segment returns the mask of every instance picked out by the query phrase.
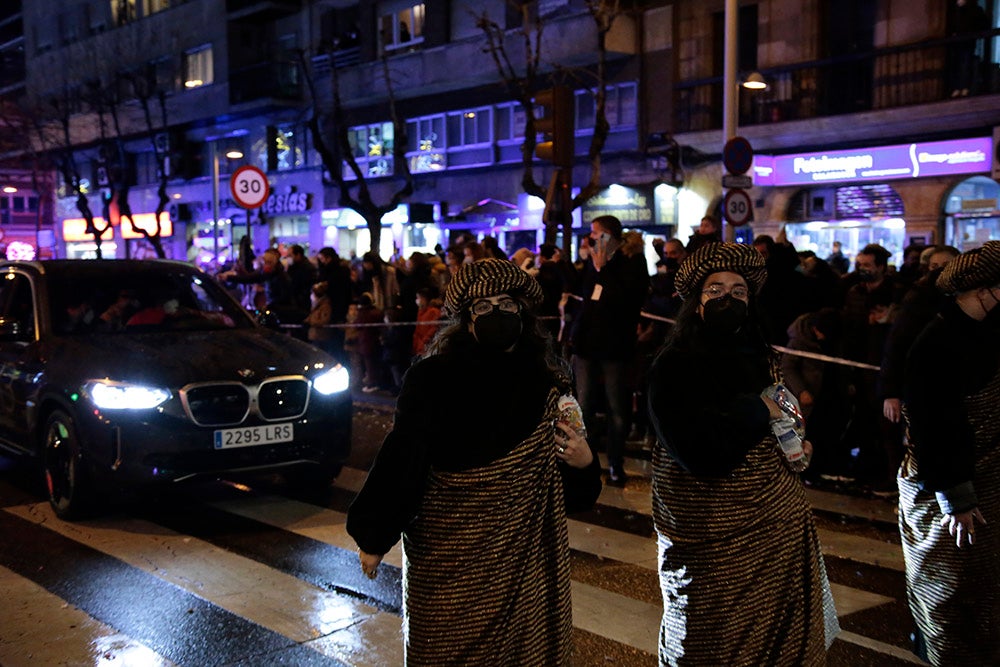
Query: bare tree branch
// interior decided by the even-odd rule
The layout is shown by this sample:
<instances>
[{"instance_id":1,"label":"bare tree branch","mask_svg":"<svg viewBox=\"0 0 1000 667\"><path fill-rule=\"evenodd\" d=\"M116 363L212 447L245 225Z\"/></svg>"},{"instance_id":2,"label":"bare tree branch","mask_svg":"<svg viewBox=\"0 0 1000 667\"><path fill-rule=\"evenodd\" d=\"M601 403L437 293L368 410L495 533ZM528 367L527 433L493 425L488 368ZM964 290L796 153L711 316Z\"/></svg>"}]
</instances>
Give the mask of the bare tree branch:
<instances>
[{"instance_id":1,"label":"bare tree branch","mask_svg":"<svg viewBox=\"0 0 1000 667\"><path fill-rule=\"evenodd\" d=\"M365 219L371 240L370 251L378 254L381 240L382 218L414 192L413 179L406 156L407 138L405 119L398 112L387 59L383 56L382 61L383 77L386 84L390 119L393 125L393 175L403 181L384 205L374 202L369 186L368 178L355 157L350 141L349 127L340 90L339 74L331 51L324 52L331 66L331 92L332 102L330 112L333 140L332 146L327 137L315 77L305 51L299 51L299 61L306 80L311 102L310 115L307 123L316 149L322 159L331 180L338 189L340 205L355 211ZM344 163L355 178L346 180L343 173Z\"/></svg>"}]
</instances>

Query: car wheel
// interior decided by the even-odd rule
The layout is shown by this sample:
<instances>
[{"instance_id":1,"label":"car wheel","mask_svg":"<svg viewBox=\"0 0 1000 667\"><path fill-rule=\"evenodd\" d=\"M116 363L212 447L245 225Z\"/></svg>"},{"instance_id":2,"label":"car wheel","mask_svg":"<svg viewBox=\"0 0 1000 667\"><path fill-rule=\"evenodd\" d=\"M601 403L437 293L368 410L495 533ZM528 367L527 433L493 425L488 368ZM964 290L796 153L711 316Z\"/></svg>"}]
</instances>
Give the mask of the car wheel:
<instances>
[{"instance_id":1,"label":"car wheel","mask_svg":"<svg viewBox=\"0 0 1000 667\"><path fill-rule=\"evenodd\" d=\"M43 461L45 481L50 503L56 515L62 519L71 520L83 517L92 506L92 500L84 464L82 460L79 442L72 416L60 410L56 410L50 414L45 424Z\"/></svg>"}]
</instances>

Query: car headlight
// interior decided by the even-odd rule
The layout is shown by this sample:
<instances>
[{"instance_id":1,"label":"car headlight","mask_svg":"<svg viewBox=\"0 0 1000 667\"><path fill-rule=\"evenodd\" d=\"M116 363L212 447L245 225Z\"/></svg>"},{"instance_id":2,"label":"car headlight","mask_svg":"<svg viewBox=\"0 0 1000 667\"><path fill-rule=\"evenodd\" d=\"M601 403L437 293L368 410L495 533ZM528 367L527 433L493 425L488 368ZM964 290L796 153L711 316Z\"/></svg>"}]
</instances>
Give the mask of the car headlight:
<instances>
[{"instance_id":1,"label":"car headlight","mask_svg":"<svg viewBox=\"0 0 1000 667\"><path fill-rule=\"evenodd\" d=\"M99 408L109 410L135 410L152 409L170 399L172 393L165 388L104 380L89 382L85 387L86 392L92 402Z\"/></svg>"},{"instance_id":2,"label":"car headlight","mask_svg":"<svg viewBox=\"0 0 1000 667\"><path fill-rule=\"evenodd\" d=\"M349 372L342 366L338 365L333 368L318 375L312 381L313 388L322 395L329 395L347 390L350 385L350 379Z\"/></svg>"}]
</instances>

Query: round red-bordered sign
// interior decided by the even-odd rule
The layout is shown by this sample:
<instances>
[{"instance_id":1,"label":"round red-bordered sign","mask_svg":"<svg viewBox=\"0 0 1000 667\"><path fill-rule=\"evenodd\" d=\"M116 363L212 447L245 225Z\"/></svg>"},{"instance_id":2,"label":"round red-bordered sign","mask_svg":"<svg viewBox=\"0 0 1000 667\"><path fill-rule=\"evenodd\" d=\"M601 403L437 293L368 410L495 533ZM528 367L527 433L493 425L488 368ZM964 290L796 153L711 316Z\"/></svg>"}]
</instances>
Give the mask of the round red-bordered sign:
<instances>
[{"instance_id":1,"label":"round red-bordered sign","mask_svg":"<svg viewBox=\"0 0 1000 667\"><path fill-rule=\"evenodd\" d=\"M748 140L741 136L737 136L728 140L725 144L723 150L723 163L726 169L730 174L739 175L744 174L751 168L753 160L753 150L751 145Z\"/></svg>"},{"instance_id":2,"label":"round red-bordered sign","mask_svg":"<svg viewBox=\"0 0 1000 667\"><path fill-rule=\"evenodd\" d=\"M739 189L730 189L727 192L723 202L724 213L727 220L734 225L741 225L746 223L750 218L752 211L752 205L750 197L745 190Z\"/></svg>"},{"instance_id":3,"label":"round red-bordered sign","mask_svg":"<svg viewBox=\"0 0 1000 667\"><path fill-rule=\"evenodd\" d=\"M241 207L248 209L254 209L259 207L267 200L270 191L266 173L254 166L247 165L239 168L232 174L230 181L230 187L233 198Z\"/></svg>"}]
</instances>

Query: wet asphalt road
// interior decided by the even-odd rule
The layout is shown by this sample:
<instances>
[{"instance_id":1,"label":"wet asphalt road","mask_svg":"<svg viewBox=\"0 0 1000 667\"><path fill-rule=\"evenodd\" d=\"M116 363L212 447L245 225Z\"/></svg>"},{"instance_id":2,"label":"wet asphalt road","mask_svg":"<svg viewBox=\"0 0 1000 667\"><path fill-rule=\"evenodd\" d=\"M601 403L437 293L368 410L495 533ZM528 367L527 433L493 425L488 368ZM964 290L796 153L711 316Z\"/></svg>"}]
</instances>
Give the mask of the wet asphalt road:
<instances>
[{"instance_id":1,"label":"wet asphalt road","mask_svg":"<svg viewBox=\"0 0 1000 667\"><path fill-rule=\"evenodd\" d=\"M47 515L38 483L30 483L23 465L0 458L0 665L47 664L36 659L50 647L64 664L129 664L120 660L131 642L168 662L142 664L399 664L400 568L386 563L375 581L365 579L358 567L351 543L327 538L329 517L345 512L361 481L339 483L324 497L308 497L290 488L279 477L201 483L150 498L125 498L112 507L106 518L75 526ZM826 550L831 581L847 590L853 612L840 614L841 627L847 632L831 649L828 665L904 665L911 623L905 604L905 586L899 568L881 566L879 551L899 549L890 506L882 500L828 494L815 512L820 530L834 546ZM575 606L578 588L595 597L599 609L621 608L643 616L655 643L655 614L660 599L655 569L616 554L623 543L652 540L652 522L642 503L648 503L649 479L641 470L647 456L637 444L627 490L608 490L595 510L576 518L581 529L600 544L574 543L572 559ZM648 640L633 638L629 627L641 617L586 620L587 611L574 608L576 665L656 665ZM31 650L24 614L35 614L38 624L55 626L64 621L36 599L51 595L126 639L94 662L71 640L33 639L43 644ZM354 449L346 467L361 480L391 423L384 396L381 407L357 406L354 420ZM275 615L301 619L311 629L299 638L295 622L277 621L257 610L254 597L277 598ZM306 609L285 609L284 591L305 585L302 599L318 591L324 602ZM203 545L207 555L176 557L192 544ZM357 624L342 628L329 618L349 615ZM853 542L872 548L875 557L857 556ZM373 641L364 626L389 627ZM221 593L211 591L219 579L228 580ZM247 595L247 603L230 604L232 596Z\"/></svg>"}]
</instances>

